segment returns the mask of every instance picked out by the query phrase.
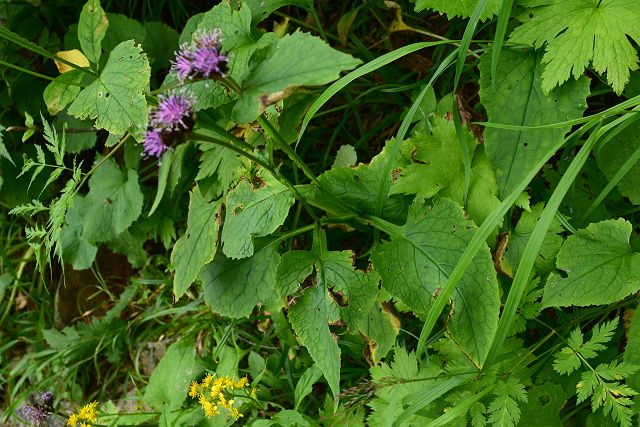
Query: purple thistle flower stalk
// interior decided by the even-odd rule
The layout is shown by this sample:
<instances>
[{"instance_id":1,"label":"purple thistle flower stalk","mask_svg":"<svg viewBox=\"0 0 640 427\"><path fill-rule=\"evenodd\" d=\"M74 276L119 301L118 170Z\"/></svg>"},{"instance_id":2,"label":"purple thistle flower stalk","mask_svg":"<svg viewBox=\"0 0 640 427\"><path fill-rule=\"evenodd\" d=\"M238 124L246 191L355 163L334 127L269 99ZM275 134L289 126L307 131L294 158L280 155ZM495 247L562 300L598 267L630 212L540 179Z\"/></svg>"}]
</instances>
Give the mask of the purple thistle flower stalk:
<instances>
[{"instance_id":1,"label":"purple thistle flower stalk","mask_svg":"<svg viewBox=\"0 0 640 427\"><path fill-rule=\"evenodd\" d=\"M26 405L20 409L20 414L24 419L28 421L33 425L38 426L42 424L46 421L50 414L45 410L36 406Z\"/></svg>"},{"instance_id":2,"label":"purple thistle flower stalk","mask_svg":"<svg viewBox=\"0 0 640 427\"><path fill-rule=\"evenodd\" d=\"M191 113L195 100L193 96L184 92L180 93L172 92L167 95L159 95L159 106L152 113L151 120L151 124L156 127L170 129L174 130L180 127L185 128L189 127L185 124L184 120L191 117Z\"/></svg>"}]
</instances>

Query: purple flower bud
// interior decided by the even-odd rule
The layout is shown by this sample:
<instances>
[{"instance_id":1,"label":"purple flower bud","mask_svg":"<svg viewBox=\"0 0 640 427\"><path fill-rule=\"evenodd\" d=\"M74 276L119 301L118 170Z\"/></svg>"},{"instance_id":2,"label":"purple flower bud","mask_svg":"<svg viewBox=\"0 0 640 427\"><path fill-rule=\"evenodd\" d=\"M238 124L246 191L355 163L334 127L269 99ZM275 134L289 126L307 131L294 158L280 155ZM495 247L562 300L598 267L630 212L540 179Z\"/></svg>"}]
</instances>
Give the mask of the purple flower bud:
<instances>
[{"instance_id":1,"label":"purple flower bud","mask_svg":"<svg viewBox=\"0 0 640 427\"><path fill-rule=\"evenodd\" d=\"M43 403L46 405L50 404L52 400L53 396L52 392L49 391L45 391L44 393L43 391L40 397Z\"/></svg>"},{"instance_id":2,"label":"purple flower bud","mask_svg":"<svg viewBox=\"0 0 640 427\"><path fill-rule=\"evenodd\" d=\"M164 143L162 137L162 132L157 129L150 128L147 132L143 144L143 148L146 155L150 157L152 156L155 157L160 158L162 155L168 148Z\"/></svg>"},{"instance_id":3,"label":"purple flower bud","mask_svg":"<svg viewBox=\"0 0 640 427\"><path fill-rule=\"evenodd\" d=\"M208 78L212 75L220 75L224 77L226 70L227 57L219 52L216 48L202 47L195 50L193 54L193 68L196 73L201 75L206 78Z\"/></svg>"},{"instance_id":4,"label":"purple flower bud","mask_svg":"<svg viewBox=\"0 0 640 427\"><path fill-rule=\"evenodd\" d=\"M151 122L153 126L170 129L186 128L189 126L183 121L191 116L191 111L195 101L191 95L186 93L180 93L172 92L167 95L159 95L159 106L151 113Z\"/></svg>"}]
</instances>

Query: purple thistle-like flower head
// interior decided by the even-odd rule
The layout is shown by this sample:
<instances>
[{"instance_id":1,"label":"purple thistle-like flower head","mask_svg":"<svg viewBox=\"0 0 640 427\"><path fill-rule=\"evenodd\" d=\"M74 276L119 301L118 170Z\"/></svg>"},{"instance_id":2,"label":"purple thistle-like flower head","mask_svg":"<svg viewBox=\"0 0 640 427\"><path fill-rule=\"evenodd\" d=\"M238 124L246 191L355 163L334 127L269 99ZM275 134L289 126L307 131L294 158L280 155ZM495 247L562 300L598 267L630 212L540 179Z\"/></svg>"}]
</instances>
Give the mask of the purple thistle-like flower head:
<instances>
[{"instance_id":1,"label":"purple thistle-like flower head","mask_svg":"<svg viewBox=\"0 0 640 427\"><path fill-rule=\"evenodd\" d=\"M26 420L30 422L32 425L39 426L45 422L49 416L49 413L45 410L36 406L26 405L19 410L20 415Z\"/></svg>"},{"instance_id":2,"label":"purple thistle-like flower head","mask_svg":"<svg viewBox=\"0 0 640 427\"><path fill-rule=\"evenodd\" d=\"M52 392L48 391L44 391L40 396L40 398L45 405L49 405L51 402L53 398L53 396Z\"/></svg>"},{"instance_id":3,"label":"purple thistle-like flower head","mask_svg":"<svg viewBox=\"0 0 640 427\"><path fill-rule=\"evenodd\" d=\"M145 154L149 157L155 157L160 158L164 152L169 148L164 144L162 136L162 132L160 130L151 128L147 132L143 143L143 147Z\"/></svg>"},{"instance_id":4,"label":"purple thistle-like flower head","mask_svg":"<svg viewBox=\"0 0 640 427\"><path fill-rule=\"evenodd\" d=\"M227 69L228 57L222 53L220 41L222 32L218 29L208 30L200 30L195 33L191 43L186 43L180 46L180 50L175 55L175 59L172 63L171 70L177 74L179 82L183 83L187 80L200 77L209 78L216 75L225 76Z\"/></svg>"},{"instance_id":5,"label":"purple thistle-like flower head","mask_svg":"<svg viewBox=\"0 0 640 427\"><path fill-rule=\"evenodd\" d=\"M196 73L202 75L203 77L208 78L212 75L216 75L224 76L226 72L227 57L220 52L216 47L200 47L195 50L193 54L193 68Z\"/></svg>"},{"instance_id":6,"label":"purple thistle-like flower head","mask_svg":"<svg viewBox=\"0 0 640 427\"><path fill-rule=\"evenodd\" d=\"M159 106L151 113L151 122L154 127L173 129L184 128L188 127L184 120L191 117L192 109L195 101L191 95L184 92L172 92L167 95L159 95Z\"/></svg>"}]
</instances>

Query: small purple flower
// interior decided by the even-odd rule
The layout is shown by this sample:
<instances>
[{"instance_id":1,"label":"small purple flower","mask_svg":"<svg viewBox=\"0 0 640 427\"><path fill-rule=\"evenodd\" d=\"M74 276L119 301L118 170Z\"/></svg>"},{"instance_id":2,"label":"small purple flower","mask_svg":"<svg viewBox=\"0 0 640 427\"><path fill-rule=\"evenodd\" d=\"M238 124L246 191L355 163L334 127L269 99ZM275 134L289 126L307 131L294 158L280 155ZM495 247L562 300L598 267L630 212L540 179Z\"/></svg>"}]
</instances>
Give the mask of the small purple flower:
<instances>
[{"instance_id":1,"label":"small purple flower","mask_svg":"<svg viewBox=\"0 0 640 427\"><path fill-rule=\"evenodd\" d=\"M28 421L33 425L38 426L42 424L46 421L50 414L43 409L35 406L26 405L19 410L20 414L24 419Z\"/></svg>"},{"instance_id":2,"label":"small purple flower","mask_svg":"<svg viewBox=\"0 0 640 427\"><path fill-rule=\"evenodd\" d=\"M164 144L161 130L151 128L147 130L147 132L143 144L143 148L146 155L150 157L152 156L155 157L160 158L164 152L169 148Z\"/></svg>"},{"instance_id":3,"label":"small purple flower","mask_svg":"<svg viewBox=\"0 0 640 427\"><path fill-rule=\"evenodd\" d=\"M228 57L221 52L221 46L220 44L221 32L218 28L210 31L201 30L195 33L191 43L186 43L180 46L180 50L176 53L171 70L176 73L180 82L183 83L187 80L200 77L209 78L212 76L223 76L226 74Z\"/></svg>"},{"instance_id":4,"label":"small purple flower","mask_svg":"<svg viewBox=\"0 0 640 427\"><path fill-rule=\"evenodd\" d=\"M42 392L42 393L40 396L41 401L46 405L50 405L53 398L53 396L52 392L48 391L44 391L46 392Z\"/></svg>"},{"instance_id":5,"label":"small purple flower","mask_svg":"<svg viewBox=\"0 0 640 427\"><path fill-rule=\"evenodd\" d=\"M159 106L151 113L151 122L155 127L159 127L169 129L187 128L189 126L183 121L191 116L191 111L195 102L193 98L190 94L172 92L167 95L159 95Z\"/></svg>"}]
</instances>

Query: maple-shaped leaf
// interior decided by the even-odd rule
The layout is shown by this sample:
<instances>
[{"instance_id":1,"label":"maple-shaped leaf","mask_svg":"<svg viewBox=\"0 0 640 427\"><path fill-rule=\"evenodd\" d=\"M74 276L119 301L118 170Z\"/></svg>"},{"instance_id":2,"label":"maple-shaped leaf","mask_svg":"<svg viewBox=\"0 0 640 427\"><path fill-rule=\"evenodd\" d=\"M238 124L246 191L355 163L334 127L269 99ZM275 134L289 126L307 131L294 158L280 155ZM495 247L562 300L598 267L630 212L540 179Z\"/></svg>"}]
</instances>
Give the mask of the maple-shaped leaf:
<instances>
[{"instance_id":1,"label":"maple-shaped leaf","mask_svg":"<svg viewBox=\"0 0 640 427\"><path fill-rule=\"evenodd\" d=\"M521 4L528 8L520 18L524 23L513 31L509 40L514 43L533 44L537 49L546 44L546 52L543 59L546 66L542 76L542 88L547 93L556 86L565 82L572 74L576 80L591 63L596 71L606 75L607 81L617 94L621 94L629 79L630 71L638 69L638 58L637 53L629 38L640 44L640 3L636 0L522 0Z\"/></svg>"}]
</instances>

